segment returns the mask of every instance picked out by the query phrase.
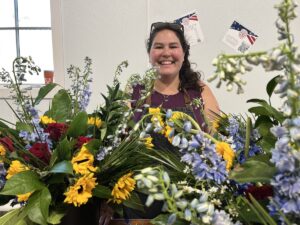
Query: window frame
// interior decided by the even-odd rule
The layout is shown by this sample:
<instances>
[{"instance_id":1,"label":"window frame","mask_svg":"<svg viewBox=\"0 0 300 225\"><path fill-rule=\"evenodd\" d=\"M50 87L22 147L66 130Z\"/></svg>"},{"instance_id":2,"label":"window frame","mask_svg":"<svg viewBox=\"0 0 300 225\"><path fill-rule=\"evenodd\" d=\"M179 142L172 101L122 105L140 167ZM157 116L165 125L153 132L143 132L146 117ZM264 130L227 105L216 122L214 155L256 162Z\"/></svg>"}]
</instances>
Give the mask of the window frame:
<instances>
[{"instance_id":1,"label":"window frame","mask_svg":"<svg viewBox=\"0 0 300 225\"><path fill-rule=\"evenodd\" d=\"M64 65L63 42L63 38L62 15L62 10L61 1L59 0L50 0L51 22L52 37L53 55L54 77L55 83L60 84L58 85L65 88ZM9 90L3 85L0 84L0 99L11 99ZM34 85L29 85L33 87L31 92L33 99L36 95L37 96L39 88L45 85L43 84L36 84ZM50 93L46 98L47 99L51 99L54 95Z\"/></svg>"}]
</instances>

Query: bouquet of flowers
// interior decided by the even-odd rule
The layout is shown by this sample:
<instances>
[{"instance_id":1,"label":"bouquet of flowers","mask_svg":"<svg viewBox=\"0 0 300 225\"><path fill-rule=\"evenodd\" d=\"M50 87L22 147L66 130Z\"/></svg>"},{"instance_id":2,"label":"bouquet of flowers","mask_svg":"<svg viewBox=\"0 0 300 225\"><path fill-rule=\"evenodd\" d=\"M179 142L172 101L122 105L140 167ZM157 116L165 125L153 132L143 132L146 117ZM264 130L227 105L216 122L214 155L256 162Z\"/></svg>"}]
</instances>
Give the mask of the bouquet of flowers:
<instances>
[{"instance_id":1,"label":"bouquet of flowers","mask_svg":"<svg viewBox=\"0 0 300 225\"><path fill-rule=\"evenodd\" d=\"M85 110L91 94L89 86L91 72L91 60L86 57L84 70L71 66L68 70L69 77L73 81L70 90L59 89L53 98L48 111L42 114L37 110L38 105L48 93L59 87L54 83L41 87L35 100L30 95L28 87L23 88L22 82L26 79L25 73L33 74L40 71L31 58L20 57L13 61L13 76L3 70L1 73L1 77L11 91L16 108L8 103L18 120L15 124L1 118L0 125L0 168L1 172L0 185L1 205L12 199L12 204L21 203L20 207L9 212L0 218L0 224L16 224L20 221L41 224L59 224L70 206L79 207L96 198L102 198L118 206L122 203L129 207L137 208L139 201L132 192L135 188L136 181L132 178L134 170L151 163L149 159L138 154L147 149L145 143L139 140L136 130L130 128L132 113L126 102L127 97L125 93L120 91L117 76L127 64L123 63L118 67L113 87L108 87L108 96L103 95L106 103L89 115Z\"/></svg>"}]
</instances>

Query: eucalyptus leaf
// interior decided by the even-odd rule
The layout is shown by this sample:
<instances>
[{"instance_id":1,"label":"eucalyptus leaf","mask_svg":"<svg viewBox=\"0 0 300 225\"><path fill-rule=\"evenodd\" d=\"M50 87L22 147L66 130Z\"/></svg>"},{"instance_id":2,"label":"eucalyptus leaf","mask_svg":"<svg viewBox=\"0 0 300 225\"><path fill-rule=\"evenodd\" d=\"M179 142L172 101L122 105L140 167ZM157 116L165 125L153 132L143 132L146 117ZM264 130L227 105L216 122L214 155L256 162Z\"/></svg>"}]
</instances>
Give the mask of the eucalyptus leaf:
<instances>
[{"instance_id":1,"label":"eucalyptus leaf","mask_svg":"<svg viewBox=\"0 0 300 225\"><path fill-rule=\"evenodd\" d=\"M33 104L33 106L37 105L46 97L48 93L52 91L57 85L56 83L51 83L47 84L47 85L40 88L37 96Z\"/></svg>"},{"instance_id":2,"label":"eucalyptus leaf","mask_svg":"<svg viewBox=\"0 0 300 225\"><path fill-rule=\"evenodd\" d=\"M0 194L5 195L17 195L35 191L44 188L44 184L43 183L39 181L39 177L38 176L35 172L31 171L27 170L29 171L24 171L16 174L6 181L6 183Z\"/></svg>"}]
</instances>

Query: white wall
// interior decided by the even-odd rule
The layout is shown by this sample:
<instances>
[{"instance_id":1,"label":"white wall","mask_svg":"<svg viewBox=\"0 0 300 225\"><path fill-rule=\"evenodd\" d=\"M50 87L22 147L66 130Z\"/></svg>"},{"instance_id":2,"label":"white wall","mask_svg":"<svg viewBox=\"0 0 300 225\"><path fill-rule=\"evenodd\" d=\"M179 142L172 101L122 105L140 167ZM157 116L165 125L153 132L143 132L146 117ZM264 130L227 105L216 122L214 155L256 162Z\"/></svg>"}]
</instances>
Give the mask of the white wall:
<instances>
[{"instance_id":1,"label":"white wall","mask_svg":"<svg viewBox=\"0 0 300 225\"><path fill-rule=\"evenodd\" d=\"M148 58L145 48L145 43L149 31L149 27L152 22L172 20L193 10L197 10L200 18L200 22L205 38L204 43L191 47L191 61L197 64L197 69L203 71L205 80L213 73L214 68L211 64L212 59L221 53L236 53L220 41L233 21L236 20L260 36L251 50L256 51L269 49L277 44L277 35L274 23L277 18L277 12L273 5L281 1L267 0L205 0L121 0L61 0L61 33L62 42L58 50L62 50L60 55L64 70L71 64L82 67L84 57L89 56L93 61L93 94L91 103L88 109L90 111L102 102L100 92L106 93L106 85L111 83L116 66L124 60L129 60L129 68L124 72L121 80L125 81L131 73L143 73L148 67ZM267 74L260 68L256 68L254 71L244 76L248 83L245 89L245 94L237 95L233 92L229 93L222 89L215 89L216 82L209 84L219 101L222 110L226 112L241 113L246 112L250 105L246 104L246 100L252 98L266 98L265 87L267 81L271 79L272 74ZM300 46L300 19L298 18L292 25L298 46ZM11 117L8 108L4 107L0 112L0 117L6 116ZM65 85L69 85L67 77ZM300 7L296 12L300 13ZM275 104L279 105L278 99ZM2 100L0 104L4 105Z\"/></svg>"},{"instance_id":2,"label":"white wall","mask_svg":"<svg viewBox=\"0 0 300 225\"><path fill-rule=\"evenodd\" d=\"M200 22L205 38L205 42L192 47L191 54L191 61L197 63L197 69L203 71L206 79L213 73L214 68L211 64L212 59L221 53L236 53L225 45L221 40L233 21L236 20L260 36L251 50L255 51L266 50L271 48L277 44L277 35L274 23L277 18L277 12L273 5L281 1L267 0L225 0L212 0L208 1L192 0L91 0L63 0L64 49L66 66L71 63L82 66L82 59L87 55L94 60L94 81L93 88L94 92L90 108L92 109L101 102L98 92L106 92L105 84L110 84L116 67L124 59L129 60L129 67L125 72L123 81L132 73L138 72L142 73L148 68L148 58L145 48L145 44L151 23L159 21L170 21L193 10L197 10L200 18ZM266 98L265 86L274 74L267 74L260 68L255 68L252 72L244 76L248 83L245 89L245 94L237 95L233 92L229 93L222 89L215 89L216 83L209 83L220 103L222 110L226 112L246 112L249 107L245 100L252 98ZM298 45L300 46L300 29L295 29L300 23L299 17L292 25ZM275 99L275 103L279 106L279 101Z\"/></svg>"}]
</instances>

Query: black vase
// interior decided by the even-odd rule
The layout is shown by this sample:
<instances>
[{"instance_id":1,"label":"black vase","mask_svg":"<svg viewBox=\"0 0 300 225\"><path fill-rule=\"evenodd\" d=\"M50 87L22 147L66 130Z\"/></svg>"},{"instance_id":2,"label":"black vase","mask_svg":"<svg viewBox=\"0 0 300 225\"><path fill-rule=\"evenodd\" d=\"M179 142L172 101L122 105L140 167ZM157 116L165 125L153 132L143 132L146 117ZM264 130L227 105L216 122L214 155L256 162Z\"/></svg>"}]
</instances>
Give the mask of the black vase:
<instances>
[{"instance_id":1,"label":"black vase","mask_svg":"<svg viewBox=\"0 0 300 225\"><path fill-rule=\"evenodd\" d=\"M69 208L65 216L64 216L60 225L97 225L99 224L100 212L100 202L98 201L93 201L79 207L77 207L73 206Z\"/></svg>"}]
</instances>

